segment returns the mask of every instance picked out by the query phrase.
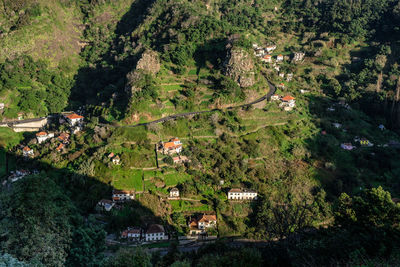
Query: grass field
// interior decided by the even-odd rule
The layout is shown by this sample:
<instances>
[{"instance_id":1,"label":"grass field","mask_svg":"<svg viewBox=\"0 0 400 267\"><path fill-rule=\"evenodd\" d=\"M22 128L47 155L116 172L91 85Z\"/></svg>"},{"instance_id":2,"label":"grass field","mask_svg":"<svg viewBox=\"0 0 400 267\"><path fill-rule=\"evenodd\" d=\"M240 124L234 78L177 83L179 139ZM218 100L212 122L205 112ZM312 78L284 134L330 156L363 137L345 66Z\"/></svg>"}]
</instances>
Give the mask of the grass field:
<instances>
[{"instance_id":1,"label":"grass field","mask_svg":"<svg viewBox=\"0 0 400 267\"><path fill-rule=\"evenodd\" d=\"M174 212L183 212L188 211L192 212L201 211L208 211L211 209L207 204L203 204L199 202L193 202L182 200L170 200L170 203Z\"/></svg>"},{"instance_id":2,"label":"grass field","mask_svg":"<svg viewBox=\"0 0 400 267\"><path fill-rule=\"evenodd\" d=\"M189 180L191 176L185 173L181 173L173 172L174 173L169 173L164 175L164 180L165 184L167 187L174 186L185 181Z\"/></svg>"},{"instance_id":3,"label":"grass field","mask_svg":"<svg viewBox=\"0 0 400 267\"><path fill-rule=\"evenodd\" d=\"M144 173L140 170L132 170L128 172L118 171L114 172L112 183L114 187L114 188L119 189L131 190L142 191L143 187L142 174Z\"/></svg>"}]
</instances>

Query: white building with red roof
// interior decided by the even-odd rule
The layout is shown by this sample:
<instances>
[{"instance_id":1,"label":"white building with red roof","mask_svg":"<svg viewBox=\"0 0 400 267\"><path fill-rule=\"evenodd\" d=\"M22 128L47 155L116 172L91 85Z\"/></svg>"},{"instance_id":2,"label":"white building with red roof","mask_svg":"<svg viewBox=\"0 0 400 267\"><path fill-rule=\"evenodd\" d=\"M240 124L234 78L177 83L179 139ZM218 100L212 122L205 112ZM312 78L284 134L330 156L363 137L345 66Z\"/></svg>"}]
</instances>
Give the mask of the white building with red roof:
<instances>
[{"instance_id":1,"label":"white building with red roof","mask_svg":"<svg viewBox=\"0 0 400 267\"><path fill-rule=\"evenodd\" d=\"M84 117L75 113L71 113L73 114L66 115L65 117L67 121L68 121L71 126L74 126L82 122L83 122Z\"/></svg>"},{"instance_id":2,"label":"white building with red roof","mask_svg":"<svg viewBox=\"0 0 400 267\"><path fill-rule=\"evenodd\" d=\"M177 153L180 153L182 150L182 144L180 140L176 137L171 139L170 140L170 141L161 143L161 150L163 154L167 154L169 155Z\"/></svg>"},{"instance_id":3,"label":"white building with red roof","mask_svg":"<svg viewBox=\"0 0 400 267\"><path fill-rule=\"evenodd\" d=\"M36 132L36 137L39 144L43 143L44 142L48 139L54 137L54 133L48 133L44 131L42 131L37 133Z\"/></svg>"},{"instance_id":4,"label":"white building with red roof","mask_svg":"<svg viewBox=\"0 0 400 267\"><path fill-rule=\"evenodd\" d=\"M34 155L34 153L33 149L32 149L27 146L25 146L22 151L23 151L23 156L26 157L30 157Z\"/></svg>"},{"instance_id":5,"label":"white building with red roof","mask_svg":"<svg viewBox=\"0 0 400 267\"><path fill-rule=\"evenodd\" d=\"M158 224L151 224L147 229L145 233L145 241L155 241L166 240L167 238L165 231L163 226Z\"/></svg>"},{"instance_id":6,"label":"white building with red roof","mask_svg":"<svg viewBox=\"0 0 400 267\"><path fill-rule=\"evenodd\" d=\"M129 227L121 233L121 238L134 239L132 240L139 241L141 239L142 231L142 229L138 227Z\"/></svg>"}]
</instances>

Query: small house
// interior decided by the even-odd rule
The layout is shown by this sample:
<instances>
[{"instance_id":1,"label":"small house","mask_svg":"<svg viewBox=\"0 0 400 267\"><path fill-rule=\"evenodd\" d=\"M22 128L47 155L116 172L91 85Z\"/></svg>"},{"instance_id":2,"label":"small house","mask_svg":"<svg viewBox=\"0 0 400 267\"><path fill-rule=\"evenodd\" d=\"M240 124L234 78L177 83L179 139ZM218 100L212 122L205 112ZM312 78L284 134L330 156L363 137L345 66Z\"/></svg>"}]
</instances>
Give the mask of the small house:
<instances>
[{"instance_id":1,"label":"small house","mask_svg":"<svg viewBox=\"0 0 400 267\"><path fill-rule=\"evenodd\" d=\"M364 147L370 147L374 145L369 141L369 140L365 138L361 138L359 141L360 145Z\"/></svg>"},{"instance_id":2,"label":"small house","mask_svg":"<svg viewBox=\"0 0 400 267\"><path fill-rule=\"evenodd\" d=\"M165 240L166 238L165 231L163 226L158 224L151 224L147 229L145 233L145 241L156 241Z\"/></svg>"},{"instance_id":3,"label":"small house","mask_svg":"<svg viewBox=\"0 0 400 267\"><path fill-rule=\"evenodd\" d=\"M142 229L138 227L129 227L121 233L121 238L125 238L130 239L137 241L139 241L141 239Z\"/></svg>"},{"instance_id":4,"label":"small house","mask_svg":"<svg viewBox=\"0 0 400 267\"><path fill-rule=\"evenodd\" d=\"M34 155L33 149L32 149L27 146L26 145L23 149L23 156L26 157L30 157Z\"/></svg>"},{"instance_id":5,"label":"small house","mask_svg":"<svg viewBox=\"0 0 400 267\"><path fill-rule=\"evenodd\" d=\"M217 223L217 220L216 215L210 215L202 214L202 215L190 219L189 222L189 229L191 234L197 234L205 232L208 228L212 228L216 227Z\"/></svg>"},{"instance_id":6,"label":"small house","mask_svg":"<svg viewBox=\"0 0 400 267\"><path fill-rule=\"evenodd\" d=\"M0 110L3 110L5 108L5 104L4 103L0 103Z\"/></svg>"},{"instance_id":7,"label":"small house","mask_svg":"<svg viewBox=\"0 0 400 267\"><path fill-rule=\"evenodd\" d=\"M114 189L112 193L112 200L116 202L122 202L126 201L133 200L135 199L135 195L134 191L122 190L118 190Z\"/></svg>"},{"instance_id":8,"label":"small house","mask_svg":"<svg viewBox=\"0 0 400 267\"><path fill-rule=\"evenodd\" d=\"M19 112L18 114L17 112L17 116L18 120L22 120L24 115L24 113L23 112Z\"/></svg>"},{"instance_id":9,"label":"small house","mask_svg":"<svg viewBox=\"0 0 400 267\"><path fill-rule=\"evenodd\" d=\"M280 96L276 94L275 94L271 96L271 101L278 101L280 98Z\"/></svg>"},{"instance_id":10,"label":"small house","mask_svg":"<svg viewBox=\"0 0 400 267\"><path fill-rule=\"evenodd\" d=\"M267 53L271 53L272 52L277 48L276 45L270 45L266 47L265 50Z\"/></svg>"},{"instance_id":11,"label":"small house","mask_svg":"<svg viewBox=\"0 0 400 267\"><path fill-rule=\"evenodd\" d=\"M180 140L177 137L175 138L170 139L170 141L161 143L161 149L163 154L167 154L170 155L176 153L180 153L182 150L182 144Z\"/></svg>"},{"instance_id":12,"label":"small house","mask_svg":"<svg viewBox=\"0 0 400 267\"><path fill-rule=\"evenodd\" d=\"M174 187L174 189L173 187L170 191L170 198L179 198L179 189Z\"/></svg>"},{"instance_id":13,"label":"small house","mask_svg":"<svg viewBox=\"0 0 400 267\"><path fill-rule=\"evenodd\" d=\"M112 200L103 199L98 202L98 206L103 208L105 211L109 211L114 207L115 203L116 202L110 201Z\"/></svg>"},{"instance_id":14,"label":"small house","mask_svg":"<svg viewBox=\"0 0 400 267\"><path fill-rule=\"evenodd\" d=\"M64 144L68 144L69 142L69 140L70 134L64 132L62 133L58 136L58 140L60 141Z\"/></svg>"},{"instance_id":15,"label":"small house","mask_svg":"<svg viewBox=\"0 0 400 267\"><path fill-rule=\"evenodd\" d=\"M342 124L338 123L332 123L332 126L338 129L342 127Z\"/></svg>"},{"instance_id":16,"label":"small house","mask_svg":"<svg viewBox=\"0 0 400 267\"><path fill-rule=\"evenodd\" d=\"M120 165L120 158L118 155L113 158L112 159L113 164L118 165Z\"/></svg>"},{"instance_id":17,"label":"small house","mask_svg":"<svg viewBox=\"0 0 400 267\"><path fill-rule=\"evenodd\" d=\"M278 66L274 66L274 69L279 72L280 71L280 67Z\"/></svg>"},{"instance_id":18,"label":"small house","mask_svg":"<svg viewBox=\"0 0 400 267\"><path fill-rule=\"evenodd\" d=\"M347 150L351 150L355 148L355 146L354 146L350 143L342 143L341 146L342 149Z\"/></svg>"},{"instance_id":19,"label":"small house","mask_svg":"<svg viewBox=\"0 0 400 267\"><path fill-rule=\"evenodd\" d=\"M284 78L285 74L286 73L280 72L278 75L279 77Z\"/></svg>"},{"instance_id":20,"label":"small house","mask_svg":"<svg viewBox=\"0 0 400 267\"><path fill-rule=\"evenodd\" d=\"M382 131L385 130L385 126L381 124L377 127Z\"/></svg>"},{"instance_id":21,"label":"small house","mask_svg":"<svg viewBox=\"0 0 400 267\"><path fill-rule=\"evenodd\" d=\"M278 88L284 89L285 88L285 84L284 83L280 83L278 86Z\"/></svg>"},{"instance_id":22,"label":"small house","mask_svg":"<svg viewBox=\"0 0 400 267\"><path fill-rule=\"evenodd\" d=\"M112 159L115 155L112 151L108 156L108 158Z\"/></svg>"},{"instance_id":23,"label":"small house","mask_svg":"<svg viewBox=\"0 0 400 267\"><path fill-rule=\"evenodd\" d=\"M288 75L287 73L287 79L286 77L287 82L290 82L293 78L293 73L289 73Z\"/></svg>"},{"instance_id":24,"label":"small house","mask_svg":"<svg viewBox=\"0 0 400 267\"><path fill-rule=\"evenodd\" d=\"M287 103L288 106L295 106L295 98L289 95L284 96L282 99L281 97L281 101L284 103Z\"/></svg>"},{"instance_id":25,"label":"small house","mask_svg":"<svg viewBox=\"0 0 400 267\"><path fill-rule=\"evenodd\" d=\"M266 55L262 58L262 62L269 63L273 62L272 61L272 56L270 55Z\"/></svg>"},{"instance_id":26,"label":"small house","mask_svg":"<svg viewBox=\"0 0 400 267\"><path fill-rule=\"evenodd\" d=\"M66 116L65 117L67 121L68 121L71 126L74 126L82 122L84 118L84 117L79 115L75 113L71 113L73 114L70 114Z\"/></svg>"},{"instance_id":27,"label":"small house","mask_svg":"<svg viewBox=\"0 0 400 267\"><path fill-rule=\"evenodd\" d=\"M63 143L61 143L57 146L56 151L58 152L62 152L65 147L65 144Z\"/></svg>"},{"instance_id":28,"label":"small house","mask_svg":"<svg viewBox=\"0 0 400 267\"><path fill-rule=\"evenodd\" d=\"M43 143L44 142L48 139L54 137L54 133L48 133L44 131L40 131L42 132L36 133L36 137L39 144Z\"/></svg>"},{"instance_id":29,"label":"small house","mask_svg":"<svg viewBox=\"0 0 400 267\"><path fill-rule=\"evenodd\" d=\"M231 200L252 200L257 199L257 192L252 190L246 189L232 188L228 193L228 199Z\"/></svg>"},{"instance_id":30,"label":"small house","mask_svg":"<svg viewBox=\"0 0 400 267\"><path fill-rule=\"evenodd\" d=\"M276 59L277 62L282 62L284 59L283 55L281 54L279 54Z\"/></svg>"}]
</instances>

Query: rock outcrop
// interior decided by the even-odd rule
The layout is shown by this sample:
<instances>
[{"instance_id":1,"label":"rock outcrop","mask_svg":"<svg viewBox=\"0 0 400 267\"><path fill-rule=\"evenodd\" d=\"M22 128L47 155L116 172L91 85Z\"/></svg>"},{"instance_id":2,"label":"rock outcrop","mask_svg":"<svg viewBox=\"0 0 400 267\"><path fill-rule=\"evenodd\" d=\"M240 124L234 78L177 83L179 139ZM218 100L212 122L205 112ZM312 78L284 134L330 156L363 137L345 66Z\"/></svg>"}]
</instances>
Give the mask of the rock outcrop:
<instances>
[{"instance_id":1,"label":"rock outcrop","mask_svg":"<svg viewBox=\"0 0 400 267\"><path fill-rule=\"evenodd\" d=\"M160 64L157 53L153 51L149 50L146 50L142 55L138 62L137 63L136 70L138 70L140 69L150 73L154 74L154 75L158 73L160 69Z\"/></svg>"},{"instance_id":2,"label":"rock outcrop","mask_svg":"<svg viewBox=\"0 0 400 267\"><path fill-rule=\"evenodd\" d=\"M150 74L154 75L158 73L160 69L160 62L158 56L156 52L149 50L143 52L141 57L138 61L135 69L128 73L126 77L127 77L127 83L125 89L127 93L131 95L138 91L142 89L140 85L140 81L144 78L145 74Z\"/></svg>"},{"instance_id":3,"label":"rock outcrop","mask_svg":"<svg viewBox=\"0 0 400 267\"><path fill-rule=\"evenodd\" d=\"M233 46L233 47L229 48L223 67L223 73L232 79L237 82L240 87L249 87L255 84L254 62L250 54L242 48L238 48Z\"/></svg>"}]
</instances>

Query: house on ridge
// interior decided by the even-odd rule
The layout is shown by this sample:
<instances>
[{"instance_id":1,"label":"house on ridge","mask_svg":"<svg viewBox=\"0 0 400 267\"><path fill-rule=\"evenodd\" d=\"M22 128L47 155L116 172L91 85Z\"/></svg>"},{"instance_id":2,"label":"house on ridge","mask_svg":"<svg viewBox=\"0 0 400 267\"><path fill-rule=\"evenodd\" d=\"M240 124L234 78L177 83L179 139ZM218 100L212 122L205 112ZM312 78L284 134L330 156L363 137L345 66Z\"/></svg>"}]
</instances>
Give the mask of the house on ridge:
<instances>
[{"instance_id":1,"label":"house on ridge","mask_svg":"<svg viewBox=\"0 0 400 267\"><path fill-rule=\"evenodd\" d=\"M166 240L167 238L165 231L163 226L158 224L151 224L147 229L145 233L145 241L155 241Z\"/></svg>"},{"instance_id":2,"label":"house on ridge","mask_svg":"<svg viewBox=\"0 0 400 267\"><path fill-rule=\"evenodd\" d=\"M66 115L65 117L67 121L68 121L71 126L74 126L82 122L83 122L84 117L75 113L71 113L73 114Z\"/></svg>"}]
</instances>

